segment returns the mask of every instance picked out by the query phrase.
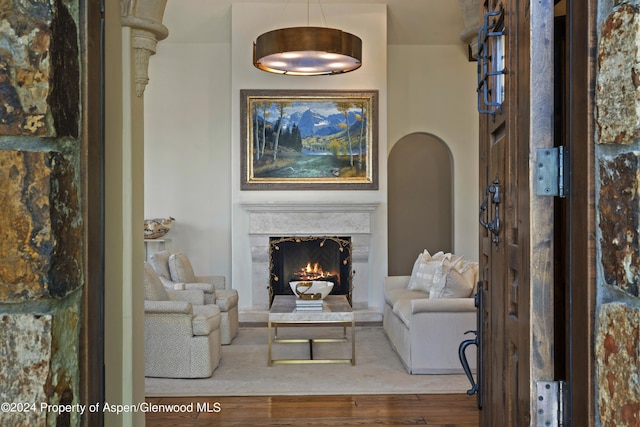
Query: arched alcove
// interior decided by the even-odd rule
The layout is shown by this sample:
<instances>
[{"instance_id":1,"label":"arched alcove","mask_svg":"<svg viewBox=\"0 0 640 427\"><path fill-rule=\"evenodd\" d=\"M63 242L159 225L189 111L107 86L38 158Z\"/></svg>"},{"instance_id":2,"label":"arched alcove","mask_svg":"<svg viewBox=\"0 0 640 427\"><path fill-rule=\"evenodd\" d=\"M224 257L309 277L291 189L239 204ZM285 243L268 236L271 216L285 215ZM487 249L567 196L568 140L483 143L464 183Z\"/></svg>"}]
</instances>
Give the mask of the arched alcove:
<instances>
[{"instance_id":1,"label":"arched alcove","mask_svg":"<svg viewBox=\"0 0 640 427\"><path fill-rule=\"evenodd\" d=\"M388 249L389 275L409 275L418 253L426 249L431 253L439 251L451 252L453 240L453 162L451 153L447 145L441 140L433 135L425 133L414 133L403 137L392 148L388 161Z\"/></svg>"}]
</instances>

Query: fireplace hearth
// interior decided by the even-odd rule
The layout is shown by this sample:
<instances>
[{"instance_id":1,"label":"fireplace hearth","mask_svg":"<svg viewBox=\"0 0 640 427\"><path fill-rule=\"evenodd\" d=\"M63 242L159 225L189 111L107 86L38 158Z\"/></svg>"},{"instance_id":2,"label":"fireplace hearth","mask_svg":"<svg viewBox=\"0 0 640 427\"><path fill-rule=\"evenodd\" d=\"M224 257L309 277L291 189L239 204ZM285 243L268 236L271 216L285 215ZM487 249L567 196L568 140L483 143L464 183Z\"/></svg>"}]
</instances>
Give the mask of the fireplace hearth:
<instances>
[{"instance_id":1,"label":"fireplace hearth","mask_svg":"<svg viewBox=\"0 0 640 427\"><path fill-rule=\"evenodd\" d=\"M350 304L352 304L352 276L351 237L323 236L311 236L307 237L292 236L288 237L270 237L269 242L270 273L269 302L271 306L275 295L293 295L289 282L294 281L329 281L334 283L331 295L346 295Z\"/></svg>"}]
</instances>

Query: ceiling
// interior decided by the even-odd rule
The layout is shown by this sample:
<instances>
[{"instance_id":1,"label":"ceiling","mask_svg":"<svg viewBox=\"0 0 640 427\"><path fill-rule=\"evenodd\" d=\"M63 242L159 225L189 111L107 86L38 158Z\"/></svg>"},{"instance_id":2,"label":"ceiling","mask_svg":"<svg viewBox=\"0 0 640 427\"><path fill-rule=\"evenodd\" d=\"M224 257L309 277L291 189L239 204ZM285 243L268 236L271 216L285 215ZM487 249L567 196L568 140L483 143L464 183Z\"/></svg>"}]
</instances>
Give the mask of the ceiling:
<instances>
[{"instance_id":1,"label":"ceiling","mask_svg":"<svg viewBox=\"0 0 640 427\"><path fill-rule=\"evenodd\" d=\"M457 0L308 0L311 8L330 3L376 3L387 4L388 27L387 32L389 44L461 44L460 35L465 28L459 4ZM236 3L246 3L257 2L257 0L168 0L164 16L163 23L170 31L166 42L177 43L231 43L231 4ZM260 0L261 3L277 3L281 4L296 3L308 4L306 0Z\"/></svg>"}]
</instances>

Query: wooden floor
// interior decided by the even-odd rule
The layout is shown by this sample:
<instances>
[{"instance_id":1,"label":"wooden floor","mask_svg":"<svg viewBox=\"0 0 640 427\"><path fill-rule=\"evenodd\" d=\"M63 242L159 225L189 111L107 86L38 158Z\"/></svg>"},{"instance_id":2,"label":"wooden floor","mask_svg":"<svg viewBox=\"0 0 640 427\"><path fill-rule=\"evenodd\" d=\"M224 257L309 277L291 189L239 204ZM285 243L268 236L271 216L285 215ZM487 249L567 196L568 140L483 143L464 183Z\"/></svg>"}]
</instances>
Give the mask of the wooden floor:
<instances>
[{"instance_id":1,"label":"wooden floor","mask_svg":"<svg viewBox=\"0 0 640 427\"><path fill-rule=\"evenodd\" d=\"M203 426L241 427L258 426L391 426L424 425L445 427L467 427L478 426L478 411L476 405L476 397L463 394L439 395L409 395L318 396L239 397L219 397L147 398L148 405L175 405L176 412L169 412L170 408L159 406L149 408L146 414L146 427L178 426L182 427Z\"/></svg>"}]
</instances>

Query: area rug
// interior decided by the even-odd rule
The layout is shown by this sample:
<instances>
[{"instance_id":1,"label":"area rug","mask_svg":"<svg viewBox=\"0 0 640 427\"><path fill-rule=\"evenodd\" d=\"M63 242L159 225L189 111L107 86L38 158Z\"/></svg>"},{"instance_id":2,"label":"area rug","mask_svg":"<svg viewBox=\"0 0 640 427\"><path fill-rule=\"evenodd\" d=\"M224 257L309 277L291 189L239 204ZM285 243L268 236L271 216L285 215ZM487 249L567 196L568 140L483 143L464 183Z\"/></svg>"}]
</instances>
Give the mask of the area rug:
<instances>
[{"instance_id":1,"label":"area rug","mask_svg":"<svg viewBox=\"0 0 640 427\"><path fill-rule=\"evenodd\" d=\"M178 396L242 396L394 394L430 394L463 393L471 387L465 375L409 375L403 367L399 358L392 348L381 327L377 326L358 326L356 330L356 365L346 364L304 364L267 366L267 327L241 328L231 345L223 346L221 362L211 378L203 379L181 379L145 378L146 397ZM342 337L342 328L308 328L280 328L277 335L281 338L310 337ZM314 343L314 358L350 358L351 343ZM294 344L273 344L274 358L307 358L309 351L308 343Z\"/></svg>"}]
</instances>

